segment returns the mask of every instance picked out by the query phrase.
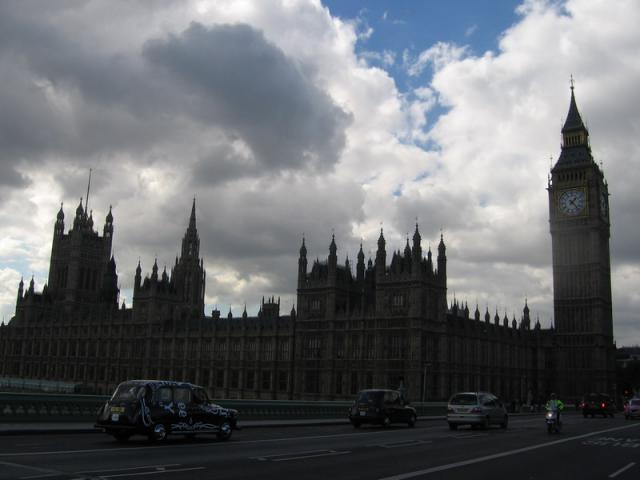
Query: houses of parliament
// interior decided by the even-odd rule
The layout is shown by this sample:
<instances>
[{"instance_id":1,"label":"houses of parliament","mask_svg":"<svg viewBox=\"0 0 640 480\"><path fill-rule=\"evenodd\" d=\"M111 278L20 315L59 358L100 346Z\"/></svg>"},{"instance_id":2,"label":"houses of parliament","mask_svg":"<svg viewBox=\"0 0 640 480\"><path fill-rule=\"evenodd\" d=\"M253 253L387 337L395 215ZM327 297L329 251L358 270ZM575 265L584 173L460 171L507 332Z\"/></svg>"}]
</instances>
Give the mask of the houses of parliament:
<instances>
[{"instance_id":1,"label":"houses of parliament","mask_svg":"<svg viewBox=\"0 0 640 480\"><path fill-rule=\"evenodd\" d=\"M602 171L592 158L588 131L578 111L572 85L569 111L563 128L561 152L549 175L548 190L554 293L554 326L548 329L532 323L526 300L520 319L503 317L460 302L447 303L447 253L442 235L436 252L423 248L418 224L403 250L390 251L381 230L374 259L367 260L360 247L354 273L349 261L339 264L335 239L331 238L327 260L309 262L304 238L299 252L296 308L283 313L276 298L263 299L257 316L221 316L217 310L206 316L204 306L206 274L200 252L195 199L179 255L170 271L160 271L156 262L144 279L139 262L135 274L132 307L120 306L116 263L112 253L114 219L110 208L100 235L81 200L67 233L62 206L55 219L48 281L42 291L35 291L33 282L18 285L15 316L0 329L0 377L54 380L82 384L95 393L109 393L123 379L154 378L190 381L205 386L217 398L336 400L348 399L361 388L403 386L411 400L444 400L457 391L487 390L507 399L539 398L553 391L568 399L591 391L614 393L615 381L609 246L610 235L608 188Z\"/></svg>"}]
</instances>

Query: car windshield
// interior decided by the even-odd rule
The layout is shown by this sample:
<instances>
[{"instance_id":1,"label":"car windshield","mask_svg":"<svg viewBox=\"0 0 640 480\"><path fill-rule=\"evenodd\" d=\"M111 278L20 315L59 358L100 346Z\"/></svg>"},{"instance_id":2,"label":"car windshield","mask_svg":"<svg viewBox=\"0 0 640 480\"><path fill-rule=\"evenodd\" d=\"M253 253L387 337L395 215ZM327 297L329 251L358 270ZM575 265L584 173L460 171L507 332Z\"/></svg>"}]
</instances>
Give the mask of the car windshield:
<instances>
[{"instance_id":1,"label":"car windshield","mask_svg":"<svg viewBox=\"0 0 640 480\"><path fill-rule=\"evenodd\" d=\"M640 399L635 399L631 400L630 404L636 406L640 406Z\"/></svg>"},{"instance_id":2,"label":"car windshield","mask_svg":"<svg viewBox=\"0 0 640 480\"><path fill-rule=\"evenodd\" d=\"M359 393L357 401L360 403L373 403L380 402L384 395L384 392L380 391L363 391Z\"/></svg>"},{"instance_id":3,"label":"car windshield","mask_svg":"<svg viewBox=\"0 0 640 480\"><path fill-rule=\"evenodd\" d=\"M451 404L464 405L473 405L477 404L477 394L467 393L465 394L457 394L452 397L450 401Z\"/></svg>"},{"instance_id":4,"label":"car windshield","mask_svg":"<svg viewBox=\"0 0 640 480\"><path fill-rule=\"evenodd\" d=\"M131 401L136 399L140 390L145 387L138 384L130 383L124 383L119 385L112 397L110 401Z\"/></svg>"}]
</instances>

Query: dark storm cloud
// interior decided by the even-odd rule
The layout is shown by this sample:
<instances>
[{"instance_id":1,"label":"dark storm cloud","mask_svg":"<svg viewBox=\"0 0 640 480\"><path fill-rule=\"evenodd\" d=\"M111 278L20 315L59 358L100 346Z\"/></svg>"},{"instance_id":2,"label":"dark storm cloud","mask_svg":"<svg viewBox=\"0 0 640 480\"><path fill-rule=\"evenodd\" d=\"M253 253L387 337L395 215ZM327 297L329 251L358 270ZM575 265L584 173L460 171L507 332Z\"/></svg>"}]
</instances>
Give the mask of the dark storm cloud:
<instances>
[{"instance_id":1,"label":"dark storm cloud","mask_svg":"<svg viewBox=\"0 0 640 480\"><path fill-rule=\"evenodd\" d=\"M76 163L98 163L120 153L147 164L159 152L182 152L181 166L184 171L194 168L194 176L199 184L248 176L252 177L289 170L319 168L330 169L336 162L345 144L344 130L350 119L329 97L301 73L301 69L279 49L267 41L261 32L245 25L207 27L195 23L180 34L149 40L142 49L134 45L127 51L109 49L86 31L76 32L65 23L65 15L48 14L45 19L15 3L0 4L0 108L5 113L0 121L0 163L11 166L3 170L13 173L18 160L30 163L59 158ZM238 137L247 150L242 158L223 144L228 140ZM213 146L200 147L200 141L212 131L219 133ZM6 176L8 183L19 184L20 177ZM203 153L222 150L222 157Z\"/></svg>"},{"instance_id":2,"label":"dark storm cloud","mask_svg":"<svg viewBox=\"0 0 640 480\"><path fill-rule=\"evenodd\" d=\"M349 119L346 113L337 107L328 96L312 84L301 72L297 65L275 46L268 42L262 33L247 25L220 25L209 28L193 22L181 35L174 35L148 42L144 49L144 56L159 69L158 75L165 73L180 83L180 90L185 92L185 108L204 122L222 126L229 131L236 133L248 144L257 160L267 167L288 168L332 166L336 161L345 143L344 130Z\"/></svg>"}]
</instances>

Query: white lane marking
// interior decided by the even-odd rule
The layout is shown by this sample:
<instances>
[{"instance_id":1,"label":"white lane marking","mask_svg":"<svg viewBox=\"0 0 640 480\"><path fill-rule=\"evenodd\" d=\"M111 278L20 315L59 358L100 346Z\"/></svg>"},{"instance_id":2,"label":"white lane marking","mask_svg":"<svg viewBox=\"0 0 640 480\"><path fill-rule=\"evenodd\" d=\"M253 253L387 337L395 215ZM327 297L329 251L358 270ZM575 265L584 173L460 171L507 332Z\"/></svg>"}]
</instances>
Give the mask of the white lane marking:
<instances>
[{"instance_id":1,"label":"white lane marking","mask_svg":"<svg viewBox=\"0 0 640 480\"><path fill-rule=\"evenodd\" d=\"M120 472L132 470L158 468L177 467L182 465L180 464L163 464L159 465L147 465L135 467L124 468L119 468L96 470L91 470L79 471L73 473L75 474L100 473L103 472Z\"/></svg>"},{"instance_id":2,"label":"white lane marking","mask_svg":"<svg viewBox=\"0 0 640 480\"><path fill-rule=\"evenodd\" d=\"M615 477L629 469L635 465L635 462L631 462L631 463L613 473L608 476L608 478L615 478Z\"/></svg>"},{"instance_id":3,"label":"white lane marking","mask_svg":"<svg viewBox=\"0 0 640 480\"><path fill-rule=\"evenodd\" d=\"M248 457L252 460L267 461L283 461L306 458L315 458L313 457L327 456L340 455L351 452L344 452L346 451L337 452L334 450L314 450L310 451L298 452L293 452L281 454L277 454L267 455L256 457Z\"/></svg>"},{"instance_id":4,"label":"white lane marking","mask_svg":"<svg viewBox=\"0 0 640 480\"><path fill-rule=\"evenodd\" d=\"M584 438L586 438L604 433L638 427L638 425L626 425L626 426L609 429L576 436L536 445L490 455L439 466L392 476L383 478L378 480L403 480L433 473L465 466L505 457L543 448Z\"/></svg>"},{"instance_id":5,"label":"white lane marking","mask_svg":"<svg viewBox=\"0 0 640 480\"><path fill-rule=\"evenodd\" d=\"M477 433L475 434L469 434L453 435L449 436L452 438L459 439L463 439L480 437L484 437L490 435L486 433L482 434L483 433Z\"/></svg>"},{"instance_id":6,"label":"white lane marking","mask_svg":"<svg viewBox=\"0 0 640 480\"><path fill-rule=\"evenodd\" d=\"M206 467L191 467L189 468L174 469L160 470L156 470L147 472L129 473L118 474L108 475L103 475L99 477L102 479L122 477L140 476L153 475L165 473L183 472L187 471L202 470Z\"/></svg>"},{"instance_id":7,"label":"white lane marking","mask_svg":"<svg viewBox=\"0 0 640 480\"><path fill-rule=\"evenodd\" d=\"M349 451L335 451L331 450L324 453L320 453L313 455L303 455L292 457L274 459L270 460L274 462L287 461L314 458L321 457L342 455L352 453Z\"/></svg>"},{"instance_id":8,"label":"white lane marking","mask_svg":"<svg viewBox=\"0 0 640 480\"><path fill-rule=\"evenodd\" d=\"M431 443L434 441L430 440L421 440L418 439L414 440L410 440L392 443L383 444L379 444L369 445L371 447L376 446L374 447L379 447L388 449L404 447L409 447L421 445Z\"/></svg>"}]
</instances>

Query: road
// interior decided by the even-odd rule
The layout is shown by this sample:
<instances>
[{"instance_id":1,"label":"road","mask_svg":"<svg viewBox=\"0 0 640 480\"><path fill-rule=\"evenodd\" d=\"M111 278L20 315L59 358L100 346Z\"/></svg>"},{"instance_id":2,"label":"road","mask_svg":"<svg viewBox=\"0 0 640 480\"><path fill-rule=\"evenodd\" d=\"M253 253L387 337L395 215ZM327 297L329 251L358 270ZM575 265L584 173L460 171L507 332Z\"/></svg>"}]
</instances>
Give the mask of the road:
<instances>
[{"instance_id":1,"label":"road","mask_svg":"<svg viewBox=\"0 0 640 480\"><path fill-rule=\"evenodd\" d=\"M466 428L450 431L443 420L419 422L415 428L396 426L386 429L374 426L354 429L348 425L305 427L259 428L236 431L229 442L217 442L214 437L190 439L175 437L161 444L150 446L143 437L133 437L127 445L120 445L104 434L17 435L0 437L0 479L242 479L394 479L545 479L610 479L628 480L640 478L640 422L626 421L621 417L585 419L576 415L566 415L563 433L547 435L541 413L537 416L513 417L506 431L496 427L485 431Z\"/></svg>"}]
</instances>

